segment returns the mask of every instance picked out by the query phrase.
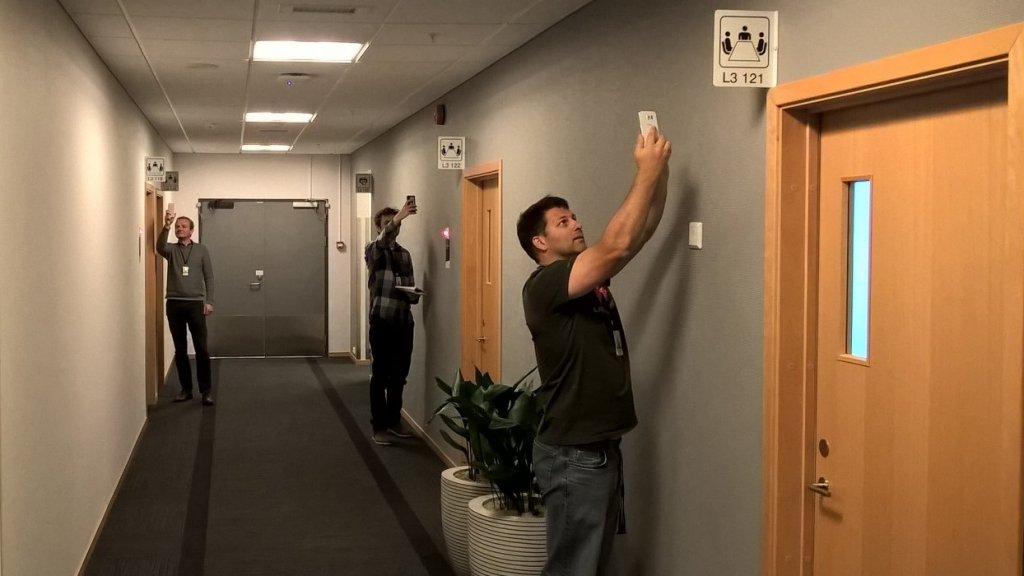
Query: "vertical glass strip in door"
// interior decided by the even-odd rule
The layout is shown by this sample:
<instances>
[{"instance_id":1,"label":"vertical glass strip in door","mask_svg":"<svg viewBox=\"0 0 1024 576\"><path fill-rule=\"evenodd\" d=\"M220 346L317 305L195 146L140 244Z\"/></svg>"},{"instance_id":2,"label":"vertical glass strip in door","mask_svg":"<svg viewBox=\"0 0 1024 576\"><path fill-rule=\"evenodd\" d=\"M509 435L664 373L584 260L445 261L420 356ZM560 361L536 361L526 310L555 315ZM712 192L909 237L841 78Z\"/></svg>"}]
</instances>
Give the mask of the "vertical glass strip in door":
<instances>
[{"instance_id":1,"label":"vertical glass strip in door","mask_svg":"<svg viewBox=\"0 0 1024 576\"><path fill-rule=\"evenodd\" d=\"M852 356L864 360L868 359L869 337L870 262L871 212L871 180L866 180L848 181L848 203L847 274L848 280L847 309L847 353Z\"/></svg>"}]
</instances>

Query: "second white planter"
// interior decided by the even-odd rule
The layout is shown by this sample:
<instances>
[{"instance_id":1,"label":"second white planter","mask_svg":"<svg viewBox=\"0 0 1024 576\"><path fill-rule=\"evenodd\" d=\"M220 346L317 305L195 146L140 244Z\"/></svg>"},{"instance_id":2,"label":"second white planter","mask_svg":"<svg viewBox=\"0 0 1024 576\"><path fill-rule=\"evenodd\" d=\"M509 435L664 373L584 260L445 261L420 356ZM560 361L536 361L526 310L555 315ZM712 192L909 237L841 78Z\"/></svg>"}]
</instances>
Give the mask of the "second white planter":
<instances>
[{"instance_id":1,"label":"second white planter","mask_svg":"<svg viewBox=\"0 0 1024 576\"><path fill-rule=\"evenodd\" d=\"M536 515L529 512L523 514L497 509L495 496L489 494L474 498L469 503L469 545L470 569L473 576L531 576L541 574L546 560L546 527L543 513Z\"/></svg>"}]
</instances>

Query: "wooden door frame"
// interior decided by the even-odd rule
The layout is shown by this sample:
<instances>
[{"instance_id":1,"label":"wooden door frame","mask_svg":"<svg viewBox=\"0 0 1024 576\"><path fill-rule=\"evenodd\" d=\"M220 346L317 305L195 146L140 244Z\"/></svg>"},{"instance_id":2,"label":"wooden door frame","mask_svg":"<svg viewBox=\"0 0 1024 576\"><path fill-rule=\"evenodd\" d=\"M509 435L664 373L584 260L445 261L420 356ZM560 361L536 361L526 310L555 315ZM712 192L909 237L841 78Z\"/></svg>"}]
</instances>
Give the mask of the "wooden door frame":
<instances>
[{"instance_id":1,"label":"wooden door frame","mask_svg":"<svg viewBox=\"0 0 1024 576\"><path fill-rule=\"evenodd\" d=\"M144 192L144 220L146 228L143 235L145 245L142 249L145 272L145 289L146 325L145 329L146 349L146 361L145 396L147 405L156 405L158 398L159 389L165 379L164 354L164 313L162 305L163 299L163 258L155 252L156 236L162 232L162 216L164 204L164 194L154 185L146 182ZM155 386L151 386L151 378L155 378ZM152 317L153 325L149 324Z\"/></svg>"},{"instance_id":2,"label":"wooden door frame","mask_svg":"<svg viewBox=\"0 0 1024 576\"><path fill-rule=\"evenodd\" d=\"M1009 26L776 87L768 92L766 124L767 140L765 218L763 465L764 469L761 574L765 576L805 576L813 571L814 495L805 488L814 470L815 366L816 350L819 123L821 112L997 78L1007 78L1007 182L1014 211L1024 208L1024 23Z\"/></svg>"},{"instance_id":3,"label":"wooden door frame","mask_svg":"<svg viewBox=\"0 0 1024 576\"><path fill-rule=\"evenodd\" d=\"M497 160L479 164L464 170L461 184L462 202L462 232L461 301L461 350L460 369L465 377L472 378L474 367L471 360L476 342L475 331L480 319L479 282L480 263L476 258L471 256L482 231L479 220L474 216L480 212L481 204L482 181L497 177L498 210L496 220L501 226L502 160ZM500 382L501 350L500 342L497 348L497 370L492 370L490 374L494 380ZM499 287L497 319L499 323L496 333L501 334L501 288ZM500 229L497 238L502 238Z\"/></svg>"}]
</instances>

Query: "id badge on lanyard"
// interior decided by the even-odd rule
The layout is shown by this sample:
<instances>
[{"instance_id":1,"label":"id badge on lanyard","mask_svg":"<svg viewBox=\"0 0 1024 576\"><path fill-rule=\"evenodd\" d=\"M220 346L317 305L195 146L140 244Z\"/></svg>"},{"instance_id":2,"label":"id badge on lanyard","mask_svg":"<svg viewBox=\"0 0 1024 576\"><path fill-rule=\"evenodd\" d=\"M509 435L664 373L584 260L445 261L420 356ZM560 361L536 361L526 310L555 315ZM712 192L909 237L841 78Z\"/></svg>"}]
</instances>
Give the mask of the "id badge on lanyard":
<instances>
[{"instance_id":1,"label":"id badge on lanyard","mask_svg":"<svg viewBox=\"0 0 1024 576\"><path fill-rule=\"evenodd\" d=\"M612 332L614 343L616 356L621 358L624 354L624 350L622 344L622 338L620 330L617 329L613 329Z\"/></svg>"},{"instance_id":2,"label":"id badge on lanyard","mask_svg":"<svg viewBox=\"0 0 1024 576\"><path fill-rule=\"evenodd\" d=\"M187 265L182 267L182 276L186 277L189 276L189 265L188 267Z\"/></svg>"}]
</instances>

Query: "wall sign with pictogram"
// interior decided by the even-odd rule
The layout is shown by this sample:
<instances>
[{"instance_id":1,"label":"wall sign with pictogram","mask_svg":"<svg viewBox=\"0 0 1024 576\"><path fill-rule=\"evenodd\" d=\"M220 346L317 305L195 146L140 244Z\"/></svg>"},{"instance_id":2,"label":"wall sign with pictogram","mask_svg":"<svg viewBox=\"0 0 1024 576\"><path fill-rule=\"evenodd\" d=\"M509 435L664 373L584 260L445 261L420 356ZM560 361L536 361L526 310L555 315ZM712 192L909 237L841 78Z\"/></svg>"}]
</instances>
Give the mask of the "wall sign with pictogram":
<instances>
[{"instance_id":1,"label":"wall sign with pictogram","mask_svg":"<svg viewBox=\"0 0 1024 576\"><path fill-rule=\"evenodd\" d=\"M460 170L464 168L465 148L465 137L438 137L438 169L445 169Z\"/></svg>"},{"instance_id":2,"label":"wall sign with pictogram","mask_svg":"<svg viewBox=\"0 0 1024 576\"><path fill-rule=\"evenodd\" d=\"M164 166L165 164L165 157L145 157L145 173L147 182L164 182L166 177Z\"/></svg>"},{"instance_id":3,"label":"wall sign with pictogram","mask_svg":"<svg viewBox=\"0 0 1024 576\"><path fill-rule=\"evenodd\" d=\"M758 87L769 88L776 86L778 45L778 11L764 12L725 10L716 10L715 15L715 23L714 74L713 85L717 87Z\"/></svg>"}]
</instances>

